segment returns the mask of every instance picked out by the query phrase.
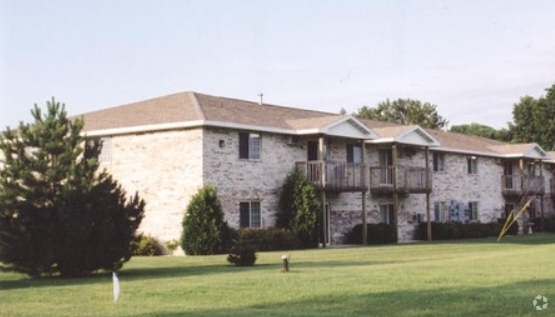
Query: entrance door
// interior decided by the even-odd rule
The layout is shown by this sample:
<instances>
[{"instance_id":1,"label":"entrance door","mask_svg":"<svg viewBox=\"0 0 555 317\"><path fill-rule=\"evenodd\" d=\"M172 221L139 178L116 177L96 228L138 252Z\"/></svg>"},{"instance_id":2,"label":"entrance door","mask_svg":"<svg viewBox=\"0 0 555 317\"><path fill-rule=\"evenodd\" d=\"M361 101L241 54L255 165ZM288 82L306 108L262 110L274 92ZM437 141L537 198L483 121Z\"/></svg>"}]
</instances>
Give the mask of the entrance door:
<instances>
[{"instance_id":1,"label":"entrance door","mask_svg":"<svg viewBox=\"0 0 555 317\"><path fill-rule=\"evenodd\" d=\"M318 159L318 151L319 153L318 146L318 142L313 140L309 140L308 142L307 140L307 160L310 161L317 161Z\"/></svg>"},{"instance_id":2,"label":"entrance door","mask_svg":"<svg viewBox=\"0 0 555 317\"><path fill-rule=\"evenodd\" d=\"M381 173L380 178L381 184L392 184L392 167L393 163L392 154L392 150L388 149L382 149L380 150L379 151L379 162L381 169Z\"/></svg>"}]
</instances>

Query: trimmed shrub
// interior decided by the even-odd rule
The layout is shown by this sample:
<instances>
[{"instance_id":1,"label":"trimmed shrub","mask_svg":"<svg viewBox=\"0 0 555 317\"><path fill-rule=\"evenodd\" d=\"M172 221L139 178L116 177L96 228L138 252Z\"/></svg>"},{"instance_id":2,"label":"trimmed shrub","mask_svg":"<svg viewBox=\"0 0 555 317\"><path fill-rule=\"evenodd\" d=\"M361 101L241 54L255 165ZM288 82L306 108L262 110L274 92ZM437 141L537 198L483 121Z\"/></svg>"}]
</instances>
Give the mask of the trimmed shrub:
<instances>
[{"instance_id":1,"label":"trimmed shrub","mask_svg":"<svg viewBox=\"0 0 555 317\"><path fill-rule=\"evenodd\" d=\"M159 240L154 237L150 235L140 235L137 240L133 251L133 255L140 256L158 256L165 255L169 254L169 253L165 246Z\"/></svg>"},{"instance_id":2,"label":"trimmed shrub","mask_svg":"<svg viewBox=\"0 0 555 317\"><path fill-rule=\"evenodd\" d=\"M281 228L288 229L295 233L303 248L316 248L318 245L318 223L322 223L319 215L321 214L321 206L316 189L312 183L301 173L299 169L295 168L286 178L280 190L278 202L278 211L276 214L276 227Z\"/></svg>"},{"instance_id":3,"label":"trimmed shrub","mask_svg":"<svg viewBox=\"0 0 555 317\"><path fill-rule=\"evenodd\" d=\"M227 258L227 260L230 264L234 264L238 266L254 266L256 259L256 251L255 247L251 245L246 241L240 238L235 241L233 245Z\"/></svg>"},{"instance_id":4,"label":"trimmed shrub","mask_svg":"<svg viewBox=\"0 0 555 317\"><path fill-rule=\"evenodd\" d=\"M224 219L224 215L220 200L218 199L216 189L208 184L200 189L192 198L188 206L182 223L183 229L181 244L182 248L187 255L207 255L228 253L232 243L233 231Z\"/></svg>"},{"instance_id":5,"label":"trimmed shrub","mask_svg":"<svg viewBox=\"0 0 555 317\"><path fill-rule=\"evenodd\" d=\"M269 251L292 250L301 248L301 244L294 233L290 230L279 228L253 229L241 229L238 233L241 239L254 247L258 251Z\"/></svg>"},{"instance_id":6,"label":"trimmed shrub","mask_svg":"<svg viewBox=\"0 0 555 317\"><path fill-rule=\"evenodd\" d=\"M164 244L165 248L166 248L169 254L171 254L180 247L180 243L179 240L175 239L173 240L165 241Z\"/></svg>"},{"instance_id":7,"label":"trimmed shrub","mask_svg":"<svg viewBox=\"0 0 555 317\"><path fill-rule=\"evenodd\" d=\"M378 224L367 224L367 242L369 245L373 245L390 244L397 243L397 238L396 229L394 225L390 224L385 224L382 223ZM351 231L347 233L345 241L348 244L362 244L362 224L355 225Z\"/></svg>"},{"instance_id":8,"label":"trimmed shrub","mask_svg":"<svg viewBox=\"0 0 555 317\"><path fill-rule=\"evenodd\" d=\"M555 234L555 215L544 219L544 230L547 232L554 232Z\"/></svg>"}]
</instances>

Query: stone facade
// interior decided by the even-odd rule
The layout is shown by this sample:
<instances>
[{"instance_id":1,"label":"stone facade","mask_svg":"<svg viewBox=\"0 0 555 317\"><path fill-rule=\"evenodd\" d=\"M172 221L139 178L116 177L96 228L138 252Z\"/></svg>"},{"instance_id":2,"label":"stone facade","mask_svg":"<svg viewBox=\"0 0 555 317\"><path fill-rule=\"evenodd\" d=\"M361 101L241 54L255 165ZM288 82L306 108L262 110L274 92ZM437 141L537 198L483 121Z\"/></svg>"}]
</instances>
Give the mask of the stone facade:
<instances>
[{"instance_id":1,"label":"stone facade","mask_svg":"<svg viewBox=\"0 0 555 317\"><path fill-rule=\"evenodd\" d=\"M239 130L207 128L203 133L203 178L205 183L210 184L216 187L225 212L228 223L235 228L239 227L239 202L259 201L261 206L262 227L274 226L274 216L276 211L278 191L288 173L292 171L296 161L306 160L306 150L297 145L291 145L287 144L288 137L284 135L259 133L261 140L261 148L260 159L252 160L239 158Z\"/></svg>"},{"instance_id":2,"label":"stone facade","mask_svg":"<svg viewBox=\"0 0 555 317\"><path fill-rule=\"evenodd\" d=\"M277 210L278 191L286 176L292 169L297 161L307 161L307 140L317 140L316 137L302 137L298 143L291 144L287 135L260 132L261 144L260 159L239 159L239 132L250 132L226 128L204 127L193 129L187 129L112 136L107 144L110 160L101 163L123 186L131 194L137 191L147 203L145 218L140 229L163 240L179 239L181 232L181 223L185 209L191 197L203 184L211 184L217 189L228 223L235 228L239 227L239 203L254 201L260 202L262 227L274 226L274 216ZM430 198L430 213L434 221L434 202L450 204L454 201L461 203L478 202L478 221L484 223L493 221L503 216L506 202L502 195L501 180L503 165L495 158L483 156L476 157L478 168L476 174L469 174L467 170L468 155L445 152L444 170L432 173L433 188ZM362 192L329 192L326 196L330 220L330 236L332 245L344 243L345 234L362 221ZM419 220L426 220L426 194L421 194L399 195L397 210L398 236L400 242L411 241ZM394 203L393 195L374 196L369 192L365 193L367 223L377 223L381 222L380 205ZM343 162L347 160L347 144L357 144L357 141L338 138L330 138L326 143L327 160ZM425 167L425 152L421 149L399 147L397 159L398 166L412 166ZM366 145L365 162L370 165L379 165L379 149L391 150L391 144L379 145ZM549 194L549 171L545 169L547 193L544 197L544 215L552 214L553 202ZM433 158L429 155L429 168L433 167Z\"/></svg>"},{"instance_id":3,"label":"stone facade","mask_svg":"<svg viewBox=\"0 0 555 317\"><path fill-rule=\"evenodd\" d=\"M150 133L122 135L117 135L105 139L103 153L110 158L102 162L101 167L106 168L130 195L136 192L146 201L145 215L140 229L144 232L151 234L162 240L178 239L181 234L181 224L186 207L190 199L203 184L202 163L203 133L202 129L172 131L158 131Z\"/></svg>"}]
</instances>

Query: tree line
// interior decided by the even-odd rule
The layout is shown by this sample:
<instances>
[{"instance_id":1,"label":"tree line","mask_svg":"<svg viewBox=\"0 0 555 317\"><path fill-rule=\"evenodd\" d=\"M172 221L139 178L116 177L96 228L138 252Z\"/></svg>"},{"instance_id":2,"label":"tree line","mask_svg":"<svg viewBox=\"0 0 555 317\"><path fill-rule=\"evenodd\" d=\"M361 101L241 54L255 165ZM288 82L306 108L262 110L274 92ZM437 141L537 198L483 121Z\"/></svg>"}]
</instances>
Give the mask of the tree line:
<instances>
[{"instance_id":1,"label":"tree line","mask_svg":"<svg viewBox=\"0 0 555 317\"><path fill-rule=\"evenodd\" d=\"M454 125L448 130L452 132L466 134L512 143L528 143L533 142L537 143L543 148L549 151L555 150L555 84L546 89L546 94L539 97L525 96L521 97L519 101L512 106L513 121L508 123L507 128L496 129L489 126L477 123ZM439 114L435 104L412 99L398 99L392 101L388 99L381 102L375 107L362 106L353 114L360 118L391 122L407 125L419 125L426 128L437 129L446 129L449 121ZM341 113L346 113L342 108Z\"/></svg>"}]
</instances>

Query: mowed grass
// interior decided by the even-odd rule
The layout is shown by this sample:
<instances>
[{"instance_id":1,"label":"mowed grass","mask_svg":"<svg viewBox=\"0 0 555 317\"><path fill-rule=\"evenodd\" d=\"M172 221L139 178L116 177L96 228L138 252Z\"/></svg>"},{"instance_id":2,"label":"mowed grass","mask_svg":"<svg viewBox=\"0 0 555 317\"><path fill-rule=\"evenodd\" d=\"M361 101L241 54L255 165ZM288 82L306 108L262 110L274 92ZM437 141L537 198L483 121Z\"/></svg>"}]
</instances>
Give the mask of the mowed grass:
<instances>
[{"instance_id":1,"label":"mowed grass","mask_svg":"<svg viewBox=\"0 0 555 317\"><path fill-rule=\"evenodd\" d=\"M498 244L492 239L460 242L426 243L380 247L361 247L296 251L291 252L291 272L281 272L281 255L288 252L258 253L257 266L249 268L241 268L228 265L224 256L190 257L135 257L119 272L121 296L117 304L113 304L111 274L105 273L82 279L45 278L41 279L30 279L23 275L0 272L0 316L204 316L443 316L555 316L555 235L543 235L508 237ZM531 303L539 293L550 300L548 310L536 311Z\"/></svg>"}]
</instances>

